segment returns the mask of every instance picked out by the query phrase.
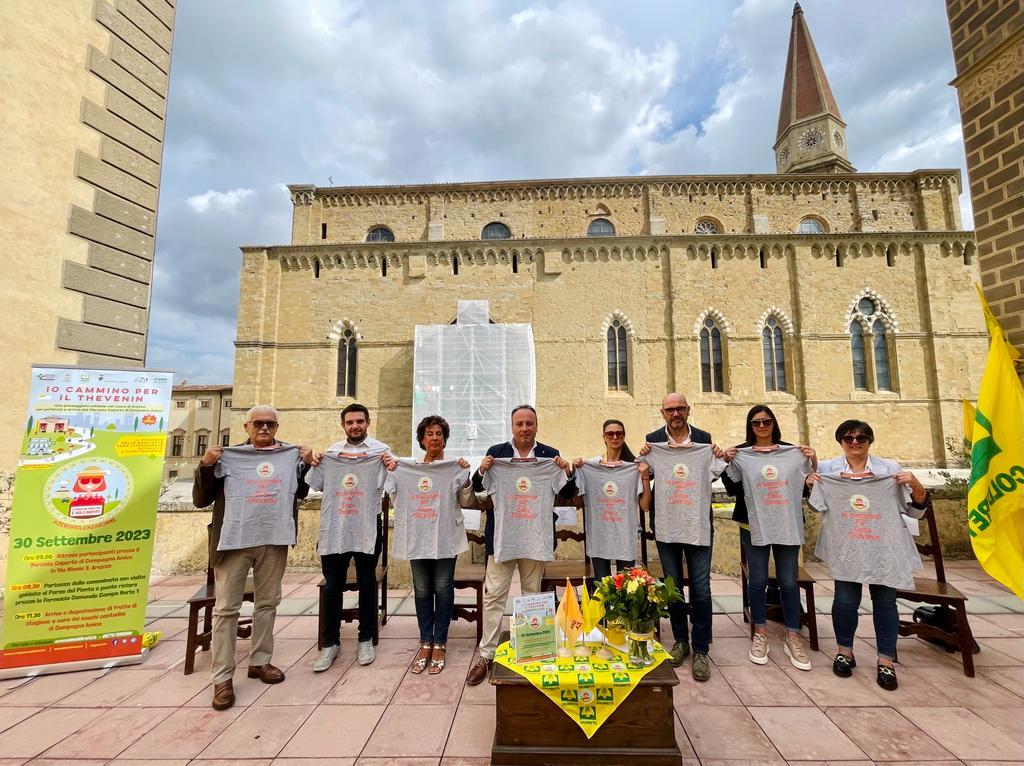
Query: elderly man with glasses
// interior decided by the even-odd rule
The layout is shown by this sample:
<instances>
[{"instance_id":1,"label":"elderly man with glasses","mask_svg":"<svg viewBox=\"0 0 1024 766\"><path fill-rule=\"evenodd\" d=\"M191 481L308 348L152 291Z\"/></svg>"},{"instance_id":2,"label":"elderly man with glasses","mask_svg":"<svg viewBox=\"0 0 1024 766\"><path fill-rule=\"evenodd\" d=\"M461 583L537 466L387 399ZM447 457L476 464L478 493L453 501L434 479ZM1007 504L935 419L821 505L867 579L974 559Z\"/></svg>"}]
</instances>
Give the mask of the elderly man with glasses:
<instances>
[{"instance_id":1,"label":"elderly man with glasses","mask_svg":"<svg viewBox=\"0 0 1024 766\"><path fill-rule=\"evenodd\" d=\"M271 664L274 645L273 633L289 545L295 545L298 515L297 502L310 491L303 478L314 456L310 448L277 441L278 415L274 407L259 404L248 411L244 425L248 437L242 445L227 448L216 446L207 449L195 471L193 502L199 509L214 504L210 556L215 578L215 602L213 612L212 653L213 708L221 711L234 705L233 681L238 618L249 572L253 572L254 594L253 628L247 676L272 685L284 681L284 673Z\"/></svg>"}]
</instances>

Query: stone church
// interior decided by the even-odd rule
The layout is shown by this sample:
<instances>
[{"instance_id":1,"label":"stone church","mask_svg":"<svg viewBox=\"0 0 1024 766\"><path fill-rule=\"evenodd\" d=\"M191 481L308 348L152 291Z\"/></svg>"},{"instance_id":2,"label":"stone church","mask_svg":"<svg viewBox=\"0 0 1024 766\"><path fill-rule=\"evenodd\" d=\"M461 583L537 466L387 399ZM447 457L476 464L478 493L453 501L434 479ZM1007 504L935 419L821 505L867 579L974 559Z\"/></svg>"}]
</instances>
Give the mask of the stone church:
<instances>
[{"instance_id":1,"label":"stone church","mask_svg":"<svg viewBox=\"0 0 1024 766\"><path fill-rule=\"evenodd\" d=\"M293 209L291 245L244 247L236 346L233 429L239 434L245 408L255 402L273 403L281 411L282 438L323 448L339 435L338 412L356 400L371 408L373 434L407 454L411 434L414 326L453 322L459 300L487 300L494 323L530 323L534 335L539 439L574 457L601 451L601 422L619 417L634 449L660 420L659 403L666 391L682 392L692 405L691 419L724 445L742 441L746 409L764 401L778 414L784 440L811 444L824 456L839 452L832 435L838 422L854 416L871 422L877 434L876 452L915 465L946 465L948 439L958 443L962 434L961 398L975 399L988 344L973 284L978 280L973 233L963 230L958 203L962 180L956 169L925 169L907 173L858 173L849 160L846 129L798 3L794 10L775 146L775 175L642 176L355 187L290 186Z\"/></svg>"}]
</instances>

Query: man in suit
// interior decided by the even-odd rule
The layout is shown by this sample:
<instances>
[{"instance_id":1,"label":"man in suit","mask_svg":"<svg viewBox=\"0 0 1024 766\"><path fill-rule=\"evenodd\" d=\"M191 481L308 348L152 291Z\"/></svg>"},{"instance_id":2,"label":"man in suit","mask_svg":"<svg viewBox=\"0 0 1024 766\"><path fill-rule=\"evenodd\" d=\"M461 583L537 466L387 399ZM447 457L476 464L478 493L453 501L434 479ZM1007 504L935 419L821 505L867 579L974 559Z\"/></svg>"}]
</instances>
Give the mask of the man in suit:
<instances>
[{"instance_id":1,"label":"man in suit","mask_svg":"<svg viewBox=\"0 0 1024 766\"><path fill-rule=\"evenodd\" d=\"M699 681L707 680L711 669L706 652L712 636L712 601L710 585L710 576L714 530L712 524L712 544L705 546L663 542L656 539L656 545L666 578L671 576L678 585L682 585L684 573L683 558L689 571L689 602L692 613L694 644L698 647L693 659L692 676ZM664 443L681 446L689 443L712 444L711 434L688 423L690 408L685 397L677 393L669 393L662 401L660 412L665 422L664 426L646 436L647 444ZM670 663L675 667L679 667L691 652L686 603L678 602L668 606L674 641L670 654ZM655 510L652 502L650 517L651 529L655 529ZM641 455L650 450L641 448Z\"/></svg>"},{"instance_id":2,"label":"man in suit","mask_svg":"<svg viewBox=\"0 0 1024 766\"><path fill-rule=\"evenodd\" d=\"M480 646L480 656L470 669L467 680L470 685L480 684L487 676L498 645L506 603L514 572L518 569L523 593L535 593L540 591L544 562L521 558L499 563L494 557L494 511L486 511L485 538L487 558L484 593L483 635ZM495 458L553 458L558 467L569 472L571 468L556 449L536 441L538 427L536 409L529 405L519 405L511 412L512 440L491 446L473 477L474 492L484 492L483 475L493 466ZM561 497L575 497L577 489L571 478L559 492Z\"/></svg>"}]
</instances>

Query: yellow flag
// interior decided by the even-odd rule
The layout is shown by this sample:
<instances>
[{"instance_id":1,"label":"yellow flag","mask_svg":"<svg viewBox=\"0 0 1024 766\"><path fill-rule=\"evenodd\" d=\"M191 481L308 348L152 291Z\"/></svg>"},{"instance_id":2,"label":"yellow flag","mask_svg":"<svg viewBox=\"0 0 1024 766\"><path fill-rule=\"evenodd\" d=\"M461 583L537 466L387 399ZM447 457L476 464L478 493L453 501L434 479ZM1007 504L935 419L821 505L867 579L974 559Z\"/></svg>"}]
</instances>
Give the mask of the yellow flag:
<instances>
[{"instance_id":1,"label":"yellow flag","mask_svg":"<svg viewBox=\"0 0 1024 766\"><path fill-rule=\"evenodd\" d=\"M604 605L602 601L590 598L585 581L582 587L581 605L581 609L583 617L583 629L584 633L589 633L597 626L604 615L605 611Z\"/></svg>"},{"instance_id":2,"label":"yellow flag","mask_svg":"<svg viewBox=\"0 0 1024 766\"><path fill-rule=\"evenodd\" d=\"M565 591L556 616L558 626L562 631L567 644L574 645L579 637L583 626L583 618L575 591L567 578Z\"/></svg>"},{"instance_id":3,"label":"yellow flag","mask_svg":"<svg viewBox=\"0 0 1024 766\"><path fill-rule=\"evenodd\" d=\"M988 574L1011 589L1019 597L1024 599L1024 390L1014 368L1012 348L981 296L991 335L991 341L970 436L971 444L971 473L968 492L968 514L969 532L976 557Z\"/></svg>"},{"instance_id":4,"label":"yellow flag","mask_svg":"<svg viewBox=\"0 0 1024 766\"><path fill-rule=\"evenodd\" d=\"M1011 344L1007 340L1005 334L990 308L980 285L975 282L975 286L979 296L986 323L987 329L991 339L1001 338L1007 346L1011 361L1017 361L1021 356L1020 352Z\"/></svg>"},{"instance_id":5,"label":"yellow flag","mask_svg":"<svg viewBox=\"0 0 1024 766\"><path fill-rule=\"evenodd\" d=\"M964 434L966 440L970 442L972 438L976 411L973 405L968 400L962 400L963 410Z\"/></svg>"}]
</instances>

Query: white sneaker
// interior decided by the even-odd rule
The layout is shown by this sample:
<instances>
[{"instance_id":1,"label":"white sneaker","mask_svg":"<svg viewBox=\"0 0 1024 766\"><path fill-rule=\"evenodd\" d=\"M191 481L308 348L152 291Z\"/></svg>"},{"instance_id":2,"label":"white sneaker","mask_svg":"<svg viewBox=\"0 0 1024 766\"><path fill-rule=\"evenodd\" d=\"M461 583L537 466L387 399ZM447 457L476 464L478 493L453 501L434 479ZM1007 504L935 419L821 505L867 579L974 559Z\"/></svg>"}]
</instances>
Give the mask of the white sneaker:
<instances>
[{"instance_id":1,"label":"white sneaker","mask_svg":"<svg viewBox=\"0 0 1024 766\"><path fill-rule=\"evenodd\" d=\"M359 665L368 665L374 662L375 658L375 650L372 641L364 641L358 643L358 649L357 660Z\"/></svg>"},{"instance_id":2,"label":"white sneaker","mask_svg":"<svg viewBox=\"0 0 1024 766\"><path fill-rule=\"evenodd\" d=\"M333 646L327 646L322 648L319 656L313 665L313 672L322 672L327 670L334 662L340 654L340 646L335 645Z\"/></svg>"},{"instance_id":3,"label":"white sneaker","mask_svg":"<svg viewBox=\"0 0 1024 766\"><path fill-rule=\"evenodd\" d=\"M786 655L790 658L791 664L795 667L801 670L808 671L812 669L812 664L804 646L802 637L796 636L787 636L784 646Z\"/></svg>"},{"instance_id":4,"label":"white sneaker","mask_svg":"<svg viewBox=\"0 0 1024 766\"><path fill-rule=\"evenodd\" d=\"M755 633L753 637L748 657L754 664L764 665L768 663L769 643L767 636L760 633Z\"/></svg>"}]
</instances>

